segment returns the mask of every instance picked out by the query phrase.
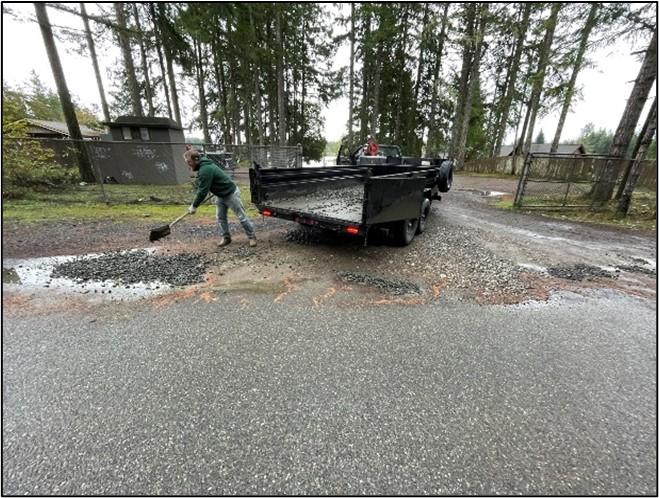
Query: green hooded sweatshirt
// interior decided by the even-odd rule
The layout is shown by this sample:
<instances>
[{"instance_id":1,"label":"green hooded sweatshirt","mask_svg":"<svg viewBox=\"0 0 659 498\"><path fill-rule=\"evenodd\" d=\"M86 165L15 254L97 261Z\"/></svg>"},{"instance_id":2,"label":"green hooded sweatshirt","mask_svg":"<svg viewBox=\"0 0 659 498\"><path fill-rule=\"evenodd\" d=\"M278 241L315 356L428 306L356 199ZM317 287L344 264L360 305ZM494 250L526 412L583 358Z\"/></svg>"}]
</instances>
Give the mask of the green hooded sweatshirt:
<instances>
[{"instance_id":1,"label":"green hooded sweatshirt","mask_svg":"<svg viewBox=\"0 0 659 498\"><path fill-rule=\"evenodd\" d=\"M209 191L213 194L219 197L226 197L234 193L237 187L230 177L216 164L205 156L202 156L197 171L197 194L192 204L196 208L204 201Z\"/></svg>"}]
</instances>

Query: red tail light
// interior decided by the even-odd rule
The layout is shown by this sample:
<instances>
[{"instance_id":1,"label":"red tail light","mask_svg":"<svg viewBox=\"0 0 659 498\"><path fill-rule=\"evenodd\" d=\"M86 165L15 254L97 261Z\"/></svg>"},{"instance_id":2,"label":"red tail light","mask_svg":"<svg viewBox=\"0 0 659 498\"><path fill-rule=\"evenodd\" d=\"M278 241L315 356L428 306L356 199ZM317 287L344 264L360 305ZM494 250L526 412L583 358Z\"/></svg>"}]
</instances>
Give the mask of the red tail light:
<instances>
[{"instance_id":1,"label":"red tail light","mask_svg":"<svg viewBox=\"0 0 659 498\"><path fill-rule=\"evenodd\" d=\"M272 216L272 211L268 209L263 209L262 211L262 215L265 216Z\"/></svg>"},{"instance_id":2,"label":"red tail light","mask_svg":"<svg viewBox=\"0 0 659 498\"><path fill-rule=\"evenodd\" d=\"M345 231L349 234L353 235L357 235L359 232L359 228L353 226L349 226L345 228Z\"/></svg>"}]
</instances>

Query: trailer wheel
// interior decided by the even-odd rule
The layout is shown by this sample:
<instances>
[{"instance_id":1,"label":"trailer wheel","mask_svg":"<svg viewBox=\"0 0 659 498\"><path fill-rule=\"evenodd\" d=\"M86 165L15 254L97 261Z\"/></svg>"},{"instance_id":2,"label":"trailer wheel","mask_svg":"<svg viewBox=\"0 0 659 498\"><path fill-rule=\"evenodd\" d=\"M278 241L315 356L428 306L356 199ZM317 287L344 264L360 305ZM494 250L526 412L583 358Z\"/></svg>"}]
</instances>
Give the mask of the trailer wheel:
<instances>
[{"instance_id":1,"label":"trailer wheel","mask_svg":"<svg viewBox=\"0 0 659 498\"><path fill-rule=\"evenodd\" d=\"M427 222L427 218L430 213L431 204L431 200L427 198L424 198L421 207L420 217L418 223L417 229L416 230L416 234L422 234L426 229Z\"/></svg>"},{"instance_id":2,"label":"trailer wheel","mask_svg":"<svg viewBox=\"0 0 659 498\"><path fill-rule=\"evenodd\" d=\"M394 240L397 245L402 246L406 246L410 244L414 237L417 230L419 219L410 219L408 220L403 220L397 223L393 231L394 235Z\"/></svg>"},{"instance_id":3,"label":"trailer wheel","mask_svg":"<svg viewBox=\"0 0 659 498\"><path fill-rule=\"evenodd\" d=\"M450 167L445 177L440 178L438 182L438 188L440 192L447 192L451 189L453 181L453 169L454 168Z\"/></svg>"}]
</instances>

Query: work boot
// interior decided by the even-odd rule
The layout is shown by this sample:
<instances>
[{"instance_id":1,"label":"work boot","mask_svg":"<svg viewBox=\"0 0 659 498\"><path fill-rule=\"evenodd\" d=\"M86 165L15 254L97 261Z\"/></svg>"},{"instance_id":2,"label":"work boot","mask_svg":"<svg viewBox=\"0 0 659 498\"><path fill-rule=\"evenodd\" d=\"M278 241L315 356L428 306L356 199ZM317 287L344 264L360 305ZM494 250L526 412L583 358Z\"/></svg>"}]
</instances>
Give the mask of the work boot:
<instances>
[{"instance_id":1,"label":"work boot","mask_svg":"<svg viewBox=\"0 0 659 498\"><path fill-rule=\"evenodd\" d=\"M249 246L251 247L255 247L257 244L256 239L254 238L250 239L249 240Z\"/></svg>"},{"instance_id":2,"label":"work boot","mask_svg":"<svg viewBox=\"0 0 659 498\"><path fill-rule=\"evenodd\" d=\"M227 237L223 237L219 244L219 248L220 247L226 246L231 243L231 238Z\"/></svg>"}]
</instances>

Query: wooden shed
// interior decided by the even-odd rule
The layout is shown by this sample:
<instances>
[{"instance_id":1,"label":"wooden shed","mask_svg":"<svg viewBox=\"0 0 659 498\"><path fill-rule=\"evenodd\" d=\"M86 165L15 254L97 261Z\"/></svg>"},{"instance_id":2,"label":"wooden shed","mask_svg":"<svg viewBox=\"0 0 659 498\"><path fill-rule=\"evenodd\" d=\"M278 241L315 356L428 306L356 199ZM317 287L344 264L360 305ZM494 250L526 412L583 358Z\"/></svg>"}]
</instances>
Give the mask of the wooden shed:
<instances>
[{"instance_id":1,"label":"wooden shed","mask_svg":"<svg viewBox=\"0 0 659 498\"><path fill-rule=\"evenodd\" d=\"M158 184L178 184L190 181L190 171L182 157L185 148L183 128L171 119L166 117L154 117L120 116L117 120L103 123L110 129L111 141L102 142L91 148L92 159L99 165L103 176L119 183Z\"/></svg>"},{"instance_id":2,"label":"wooden shed","mask_svg":"<svg viewBox=\"0 0 659 498\"><path fill-rule=\"evenodd\" d=\"M26 132L29 137L55 139L69 139L70 137L66 123L58 121L51 121L26 118L27 128ZM102 138L103 133L83 125L79 125L83 139L98 140Z\"/></svg>"}]
</instances>

